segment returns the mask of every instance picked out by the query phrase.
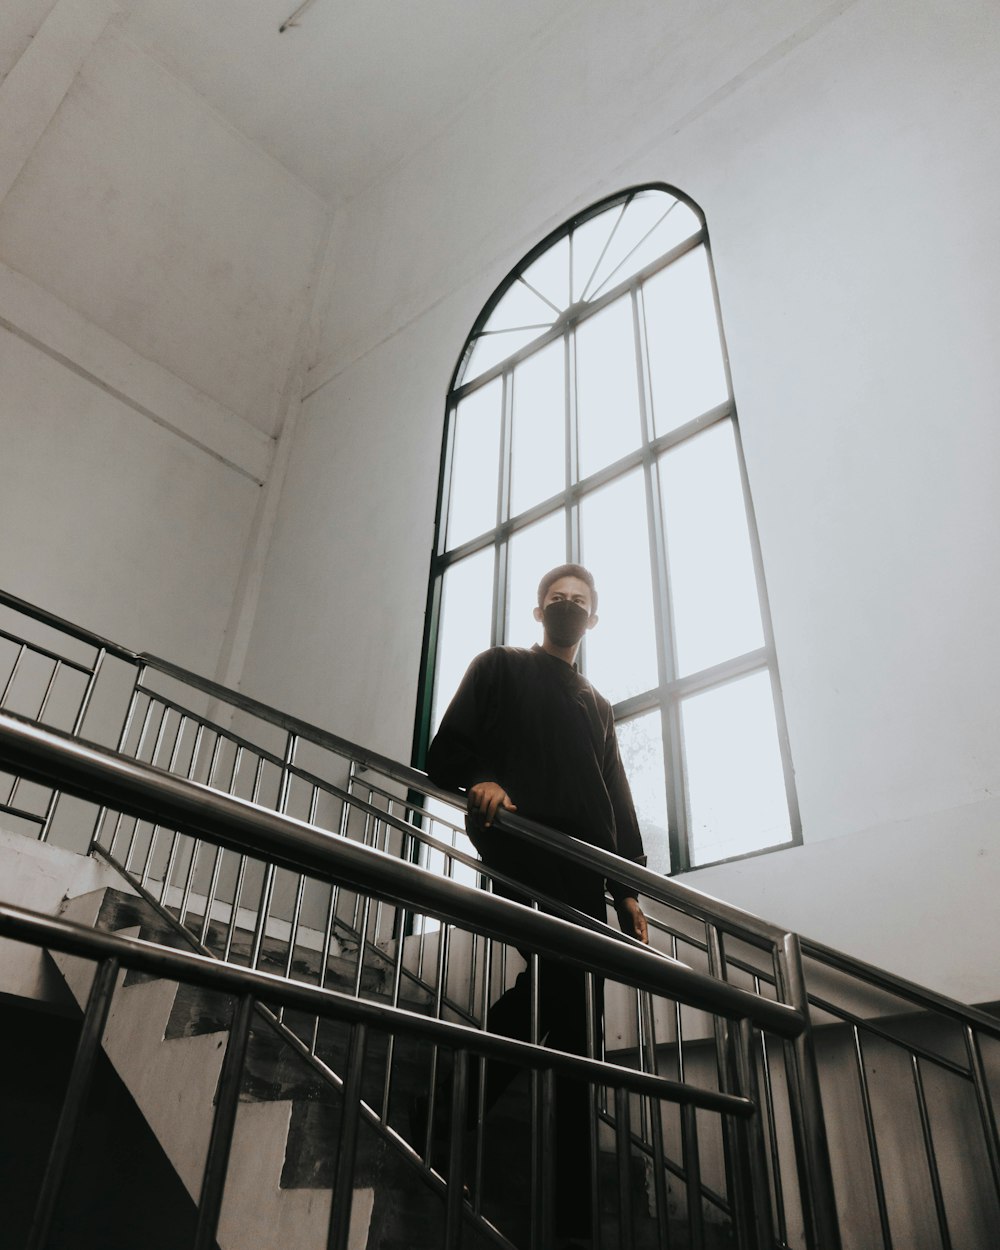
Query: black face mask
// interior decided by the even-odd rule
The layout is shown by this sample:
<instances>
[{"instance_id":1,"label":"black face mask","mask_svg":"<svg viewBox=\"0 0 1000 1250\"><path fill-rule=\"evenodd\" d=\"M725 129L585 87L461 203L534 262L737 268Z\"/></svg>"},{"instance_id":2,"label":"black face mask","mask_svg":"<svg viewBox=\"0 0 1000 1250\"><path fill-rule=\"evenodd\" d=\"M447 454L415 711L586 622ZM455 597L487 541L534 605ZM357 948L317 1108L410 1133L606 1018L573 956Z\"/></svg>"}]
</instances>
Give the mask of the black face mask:
<instances>
[{"instance_id":1,"label":"black face mask","mask_svg":"<svg viewBox=\"0 0 1000 1250\"><path fill-rule=\"evenodd\" d=\"M590 615L585 608L569 600L559 600L546 605L543 610L543 619L546 633L551 642L560 647L570 647L578 643L586 630Z\"/></svg>"}]
</instances>

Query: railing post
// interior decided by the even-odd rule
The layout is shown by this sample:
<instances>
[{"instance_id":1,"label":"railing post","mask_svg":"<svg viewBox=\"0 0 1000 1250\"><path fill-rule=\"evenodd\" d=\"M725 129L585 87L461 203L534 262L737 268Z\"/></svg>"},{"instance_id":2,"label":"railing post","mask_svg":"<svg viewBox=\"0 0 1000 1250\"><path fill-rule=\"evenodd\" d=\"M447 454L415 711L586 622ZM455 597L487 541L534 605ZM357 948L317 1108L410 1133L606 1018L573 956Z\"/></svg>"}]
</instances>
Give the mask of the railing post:
<instances>
[{"instance_id":1,"label":"railing post","mask_svg":"<svg viewBox=\"0 0 1000 1250\"><path fill-rule=\"evenodd\" d=\"M50 1153L25 1250L43 1250L47 1243L52 1221L80 1117L82 1113L97 1059L112 1000L119 969L119 960L110 957L99 964L92 983L72 1070Z\"/></svg>"},{"instance_id":2,"label":"railing post","mask_svg":"<svg viewBox=\"0 0 1000 1250\"><path fill-rule=\"evenodd\" d=\"M788 1094L807 1246L812 1250L841 1250L838 1214L815 1053L799 936L787 932L775 950L775 970L780 999L801 1012L806 1022L804 1030L793 1041L786 1043L786 1062Z\"/></svg>"},{"instance_id":3,"label":"railing post","mask_svg":"<svg viewBox=\"0 0 1000 1250\"><path fill-rule=\"evenodd\" d=\"M220 1075L210 1139L206 1155L202 1184L198 1202L198 1215L193 1250L211 1250L215 1245L239 1103L240 1088L253 1017L254 1003L252 995L247 993L239 999L229 1031L229 1035Z\"/></svg>"},{"instance_id":4,"label":"railing post","mask_svg":"<svg viewBox=\"0 0 1000 1250\"><path fill-rule=\"evenodd\" d=\"M759 1235L759 1214L755 1208L749 1140L743 1126L731 1117L723 1117L722 1129L727 1189L738 1250L763 1250L767 1243ZM738 1025L716 1014L713 1019L719 1086L721 1091L746 1095L746 1088L740 1088L741 1069L738 1060ZM708 963L711 975L721 981L727 980L725 951L719 927L706 925Z\"/></svg>"}]
</instances>

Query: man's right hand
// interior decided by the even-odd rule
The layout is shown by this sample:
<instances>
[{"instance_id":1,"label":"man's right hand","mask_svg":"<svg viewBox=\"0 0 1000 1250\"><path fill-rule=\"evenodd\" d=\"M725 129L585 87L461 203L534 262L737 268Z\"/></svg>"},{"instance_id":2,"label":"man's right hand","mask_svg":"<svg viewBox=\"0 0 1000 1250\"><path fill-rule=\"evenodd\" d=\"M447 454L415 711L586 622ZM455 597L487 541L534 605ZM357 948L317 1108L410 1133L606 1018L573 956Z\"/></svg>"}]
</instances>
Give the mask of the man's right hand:
<instances>
[{"instance_id":1,"label":"man's right hand","mask_svg":"<svg viewBox=\"0 0 1000 1250\"><path fill-rule=\"evenodd\" d=\"M504 789L497 782L479 782L470 787L467 792L467 804L469 813L476 814L483 820L485 827L490 827L498 810L517 811L516 805L512 802Z\"/></svg>"}]
</instances>

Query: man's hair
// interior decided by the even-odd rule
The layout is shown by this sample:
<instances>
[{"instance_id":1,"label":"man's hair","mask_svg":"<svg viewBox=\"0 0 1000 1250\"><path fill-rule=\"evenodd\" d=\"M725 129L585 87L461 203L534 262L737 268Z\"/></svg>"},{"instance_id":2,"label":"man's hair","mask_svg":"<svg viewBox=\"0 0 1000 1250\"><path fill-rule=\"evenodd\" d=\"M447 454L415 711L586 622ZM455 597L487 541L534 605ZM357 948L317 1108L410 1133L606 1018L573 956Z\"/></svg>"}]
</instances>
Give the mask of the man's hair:
<instances>
[{"instance_id":1,"label":"man's hair","mask_svg":"<svg viewBox=\"0 0 1000 1250\"><path fill-rule=\"evenodd\" d=\"M573 563L568 563L553 568L543 576L538 586L537 597L538 607L543 606L545 596L553 583L565 577L573 577L582 581L589 587L591 594L591 613L597 612L598 596L593 576L590 571L581 565Z\"/></svg>"}]
</instances>

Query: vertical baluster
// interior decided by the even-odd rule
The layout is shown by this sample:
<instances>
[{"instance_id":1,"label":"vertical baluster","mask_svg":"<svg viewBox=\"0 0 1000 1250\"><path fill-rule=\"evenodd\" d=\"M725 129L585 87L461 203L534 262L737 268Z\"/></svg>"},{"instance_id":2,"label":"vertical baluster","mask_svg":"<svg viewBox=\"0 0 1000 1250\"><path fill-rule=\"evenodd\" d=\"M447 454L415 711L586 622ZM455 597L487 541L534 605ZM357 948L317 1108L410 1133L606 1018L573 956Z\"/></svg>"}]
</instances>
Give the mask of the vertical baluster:
<instances>
[{"instance_id":1,"label":"vertical baluster","mask_svg":"<svg viewBox=\"0 0 1000 1250\"><path fill-rule=\"evenodd\" d=\"M465 1119L464 1111L468 1094L468 1076L469 1054L463 1049L454 1054L451 1089L451 1104L453 1111L449 1128L448 1184L446 1196L445 1250L461 1250L462 1241L463 1165Z\"/></svg>"},{"instance_id":2,"label":"vertical baluster","mask_svg":"<svg viewBox=\"0 0 1000 1250\"><path fill-rule=\"evenodd\" d=\"M696 1111L694 1106L686 1104L681 1107L681 1124L682 1150L685 1174L690 1242L691 1250L705 1250L705 1237L704 1218L702 1206L702 1189Z\"/></svg>"},{"instance_id":3,"label":"vertical baluster","mask_svg":"<svg viewBox=\"0 0 1000 1250\"><path fill-rule=\"evenodd\" d=\"M691 1250L704 1250L705 1242L700 1165L700 1151L695 1107L685 1104L680 1110L681 1144L688 1212L688 1220ZM677 1078L680 1083L686 1083L686 1063L682 1005L675 999L674 1004L675 1028L677 1044ZM678 960L678 938L671 934L671 954L673 959Z\"/></svg>"},{"instance_id":4,"label":"vertical baluster","mask_svg":"<svg viewBox=\"0 0 1000 1250\"><path fill-rule=\"evenodd\" d=\"M237 925L239 904L246 875L248 857L241 853L239 857L230 919L226 937L223 959L228 962L231 960L231 953ZM251 801L256 803L260 788L264 760L262 756L257 755ZM242 750L238 748L238 757L242 758ZM232 785L235 789L236 779L235 772Z\"/></svg>"},{"instance_id":5,"label":"vertical baluster","mask_svg":"<svg viewBox=\"0 0 1000 1250\"><path fill-rule=\"evenodd\" d=\"M668 1220L668 1196L664 1153L662 1111L660 1101L650 1097L649 1104L649 1116L653 1157L653 1179L657 1224L657 1238L659 1250L668 1250L669 1239ZM645 1022L645 1033L648 1049L648 1056L645 1069L654 1075L659 1075L659 1066L652 995L644 990L641 996L641 1007Z\"/></svg>"},{"instance_id":6,"label":"vertical baluster","mask_svg":"<svg viewBox=\"0 0 1000 1250\"><path fill-rule=\"evenodd\" d=\"M627 1090L619 1087L614 1090L617 1178L619 1197L619 1222L621 1245L630 1247L634 1244L631 1172L631 1151L630 1102Z\"/></svg>"},{"instance_id":7,"label":"vertical baluster","mask_svg":"<svg viewBox=\"0 0 1000 1250\"><path fill-rule=\"evenodd\" d=\"M723 1141L728 1194L738 1246L742 1250L756 1250L757 1241L749 1171L749 1155L741 1129L733 1117L723 1116L722 1121ZM728 1093L736 1093L735 1054L735 1039L731 1022L717 1015L713 1017L719 1090ZM722 936L718 926L706 923L707 952L710 975L721 980L726 980L726 960Z\"/></svg>"},{"instance_id":8,"label":"vertical baluster","mask_svg":"<svg viewBox=\"0 0 1000 1250\"><path fill-rule=\"evenodd\" d=\"M602 1250L599 1162L599 1133L598 1110L602 1087L590 1083L588 1092L589 1114L589 1153L591 1225L595 1250ZM585 1002L587 1033L587 1055L591 1058L602 1058L602 1039L598 1034L597 992L593 973L588 970L585 974Z\"/></svg>"},{"instance_id":9,"label":"vertical baluster","mask_svg":"<svg viewBox=\"0 0 1000 1250\"><path fill-rule=\"evenodd\" d=\"M362 1076L366 1044L366 1025L359 1023L351 1026L347 1068L343 1091L343 1100L328 1240L328 1250L348 1250L353 1189L353 1177L359 1125Z\"/></svg>"},{"instance_id":10,"label":"vertical baluster","mask_svg":"<svg viewBox=\"0 0 1000 1250\"><path fill-rule=\"evenodd\" d=\"M378 944L380 938L383 915L383 899L377 898L373 933L373 943ZM388 820L379 822L382 826L381 835L381 847L378 847L378 840L375 847L388 854L391 831L391 826ZM387 803L387 816L392 814L393 804L391 798Z\"/></svg>"},{"instance_id":11,"label":"vertical baluster","mask_svg":"<svg viewBox=\"0 0 1000 1250\"><path fill-rule=\"evenodd\" d=\"M768 1141L771 1163L771 1177L773 1188L776 1213L778 1241L782 1245L788 1245L788 1236L780 1157L778 1143L770 1059L766 1034L762 1030L759 1034L761 1070L763 1076L764 1100L768 1130ZM761 980L758 974L754 976L755 991L759 996L761 992Z\"/></svg>"},{"instance_id":12,"label":"vertical baluster","mask_svg":"<svg viewBox=\"0 0 1000 1250\"><path fill-rule=\"evenodd\" d=\"M938 1227L943 1250L953 1250L948 1224L933 1138L919 1058L916 1054L911 1054L911 1065L917 1099L923 1141L930 1179Z\"/></svg>"},{"instance_id":13,"label":"vertical baluster","mask_svg":"<svg viewBox=\"0 0 1000 1250\"><path fill-rule=\"evenodd\" d=\"M480 1210L483 1184L483 1170L485 1143L485 1096L487 1059L483 1056L477 1056L478 1072L476 1118L475 1166L473 1189L473 1208L478 1215ZM482 1031L488 1031L491 985L493 941L487 937L484 941L481 1023Z\"/></svg>"},{"instance_id":14,"label":"vertical baluster","mask_svg":"<svg viewBox=\"0 0 1000 1250\"><path fill-rule=\"evenodd\" d=\"M79 736L92 700L92 697L106 658L106 651L105 647L100 647L97 652L86 683L83 696L70 731L71 735L75 737Z\"/></svg>"},{"instance_id":15,"label":"vertical baluster","mask_svg":"<svg viewBox=\"0 0 1000 1250\"><path fill-rule=\"evenodd\" d=\"M751 1190L751 1209L756 1222L756 1240L759 1247L771 1247L774 1241L771 1195L757 1070L754 1061L754 1042L755 1032L751 1020L744 1018L739 1021L736 1037L736 1092L749 1099L756 1108L752 1119L741 1121L738 1127L742 1147L749 1155L749 1182Z\"/></svg>"},{"instance_id":16,"label":"vertical baluster","mask_svg":"<svg viewBox=\"0 0 1000 1250\"><path fill-rule=\"evenodd\" d=\"M55 808L58 800L59 791L53 788L49 792L44 813L38 835L38 840L43 842L47 841ZM42 723L58 675L62 668L62 660L55 660L36 718L37 722ZM14 783L8 803L13 804L19 778Z\"/></svg>"},{"instance_id":17,"label":"vertical baluster","mask_svg":"<svg viewBox=\"0 0 1000 1250\"><path fill-rule=\"evenodd\" d=\"M194 1241L194 1250L214 1250L234 1129L238 1110L240 1089L254 1009L253 997L248 993L240 996L230 1029L219 1082L212 1127L199 1198L197 1224Z\"/></svg>"},{"instance_id":18,"label":"vertical baluster","mask_svg":"<svg viewBox=\"0 0 1000 1250\"><path fill-rule=\"evenodd\" d=\"M91 988L67 1088L54 1136L27 1243L26 1250L44 1250L48 1237L80 1118L90 1086L119 971L119 962L110 957L98 965Z\"/></svg>"},{"instance_id":19,"label":"vertical baluster","mask_svg":"<svg viewBox=\"0 0 1000 1250\"><path fill-rule=\"evenodd\" d=\"M371 909L371 896L365 892L358 931L358 948L354 979L353 991L355 998L360 997L363 977L363 971L366 948L367 934Z\"/></svg>"},{"instance_id":20,"label":"vertical baluster","mask_svg":"<svg viewBox=\"0 0 1000 1250\"><path fill-rule=\"evenodd\" d=\"M434 1002L434 1015L437 1020L443 1017L444 990L444 979L447 957L448 927L442 922L439 929L436 965L436 980ZM428 1108L427 1158L429 1159L433 1125L435 1120L435 1099L437 1091L439 1059L439 1046L435 1042L432 1046L429 1083L430 1089Z\"/></svg>"},{"instance_id":21,"label":"vertical baluster","mask_svg":"<svg viewBox=\"0 0 1000 1250\"><path fill-rule=\"evenodd\" d=\"M327 910L324 924L318 983L321 989L325 987L328 975L328 969L333 939L338 891L337 883L331 883L330 888ZM314 1020L310 1045L311 1052L315 1054L318 1048L321 1019L318 1014ZM310 807L310 821L314 823L318 801L318 790L314 786ZM348 805L345 800L341 810L341 824L344 824L344 811Z\"/></svg>"},{"instance_id":22,"label":"vertical baluster","mask_svg":"<svg viewBox=\"0 0 1000 1250\"><path fill-rule=\"evenodd\" d=\"M384 1123L388 1123L389 1107L393 1078L393 1066L395 1054L395 1033L390 1033L387 1040L381 1109L381 1117ZM395 1007L399 1005L403 964L403 936L397 939L393 963L393 977L391 993L391 1006ZM405 909L400 912L400 935L404 931L407 914Z\"/></svg>"},{"instance_id":23,"label":"vertical baluster","mask_svg":"<svg viewBox=\"0 0 1000 1250\"><path fill-rule=\"evenodd\" d=\"M48 704L56 677L62 666L62 661L56 659L53 663L53 668L47 683L38 712L34 718L37 722L41 722ZM21 776L15 776L6 801L8 806L14 805L21 780ZM21 654L26 649L23 643L7 686L9 686L20 663ZM44 818L37 839L41 841L46 840L46 820ZM48 803L50 807L56 791L52 791ZM3 699L0 699L0 708L7 693L7 687L5 687Z\"/></svg>"},{"instance_id":24,"label":"vertical baluster","mask_svg":"<svg viewBox=\"0 0 1000 1250\"><path fill-rule=\"evenodd\" d=\"M139 698L138 684L144 669L140 668L135 674L129 703L117 746L117 751L123 754L130 734ZM99 809L91 835L90 852L99 842L102 828L108 809L103 804ZM122 826L123 814L119 811L107 852L110 859L114 859L115 845ZM141 743L147 725L152 705L148 699L139 737ZM128 853L126 856L126 863L123 867L127 866Z\"/></svg>"},{"instance_id":25,"label":"vertical baluster","mask_svg":"<svg viewBox=\"0 0 1000 1250\"><path fill-rule=\"evenodd\" d=\"M372 834L373 828L377 829L379 822L373 819L371 812L366 810L364 820L362 842L364 846L374 845L374 838ZM355 895L354 911L352 926L357 932L360 924L360 914L363 903L362 895L359 890ZM374 790L369 786L367 790L366 802L370 808L373 804ZM364 901L365 906L368 898L366 894Z\"/></svg>"},{"instance_id":26,"label":"vertical baluster","mask_svg":"<svg viewBox=\"0 0 1000 1250\"><path fill-rule=\"evenodd\" d=\"M178 918L180 924L184 925L189 904L200 851L202 844L201 840L191 836L191 854L182 892ZM191 755L186 773L187 780L192 780L195 773L205 725L198 721Z\"/></svg>"},{"instance_id":27,"label":"vertical baluster","mask_svg":"<svg viewBox=\"0 0 1000 1250\"><path fill-rule=\"evenodd\" d=\"M807 1023L803 1032L785 1047L788 1092L808 1250L841 1250L839 1223L810 1018L810 1011L799 938L789 932L774 948L776 983L780 1000L798 1009Z\"/></svg>"},{"instance_id":28,"label":"vertical baluster","mask_svg":"<svg viewBox=\"0 0 1000 1250\"><path fill-rule=\"evenodd\" d=\"M852 1028L856 1069L858 1076L877 1206L884 1250L892 1250L892 1243L884 1185L870 1093L859 1027L855 1024Z\"/></svg>"},{"instance_id":29,"label":"vertical baluster","mask_svg":"<svg viewBox=\"0 0 1000 1250\"><path fill-rule=\"evenodd\" d=\"M4 709L9 694L15 680L21 664L21 662L26 650L26 644L22 642L19 647L18 653L13 666L4 687L2 694L0 694L0 710Z\"/></svg>"},{"instance_id":30,"label":"vertical baluster","mask_svg":"<svg viewBox=\"0 0 1000 1250\"><path fill-rule=\"evenodd\" d=\"M287 979L291 979L295 949L297 942L306 879L304 874L299 873L290 928L289 943L284 975ZM283 1004L278 1013L278 1020L283 1022L285 1011Z\"/></svg>"},{"instance_id":31,"label":"vertical baluster","mask_svg":"<svg viewBox=\"0 0 1000 1250\"><path fill-rule=\"evenodd\" d=\"M140 878L140 887L145 889L151 871L155 853L155 848L160 827L157 823L152 826L149 843ZM169 720L169 710L166 705L162 705L162 710L159 726L149 763L155 767L156 760L159 755Z\"/></svg>"},{"instance_id":32,"label":"vertical baluster","mask_svg":"<svg viewBox=\"0 0 1000 1250\"><path fill-rule=\"evenodd\" d=\"M37 713L34 719L40 723L42 722L50 700L53 689L59 673L62 668L62 660L57 660L53 662L53 668L46 685L42 700Z\"/></svg>"},{"instance_id":33,"label":"vertical baluster","mask_svg":"<svg viewBox=\"0 0 1000 1250\"><path fill-rule=\"evenodd\" d=\"M258 966L266 931L268 915L273 895L276 868L273 863L266 863L260 898L258 916L249 966L255 970ZM299 737L290 731L287 736L276 810L280 813L286 812L291 778L291 769L294 759Z\"/></svg>"},{"instance_id":34,"label":"vertical baluster","mask_svg":"<svg viewBox=\"0 0 1000 1250\"><path fill-rule=\"evenodd\" d=\"M172 834L169 852L160 895L160 906L165 906L171 878L175 867L180 835L175 829ZM179 719L178 726L170 754L167 771L173 774L176 769L185 728L188 721L187 716L182 714Z\"/></svg>"},{"instance_id":35,"label":"vertical baluster","mask_svg":"<svg viewBox=\"0 0 1000 1250\"><path fill-rule=\"evenodd\" d=\"M209 883L207 888L199 937L200 944L207 948L213 911L220 878L224 852L223 847L215 847ZM215 774L221 750L222 736L216 732L208 770L206 784L214 789ZM226 792L232 793L242 754L242 747L238 747L234 755L233 765Z\"/></svg>"},{"instance_id":36,"label":"vertical baluster","mask_svg":"<svg viewBox=\"0 0 1000 1250\"><path fill-rule=\"evenodd\" d=\"M26 643L21 643L13 666L0 696L0 710L4 709L8 695L16 678L26 647ZM20 778L14 775L6 802L8 806L13 805Z\"/></svg>"}]
</instances>

